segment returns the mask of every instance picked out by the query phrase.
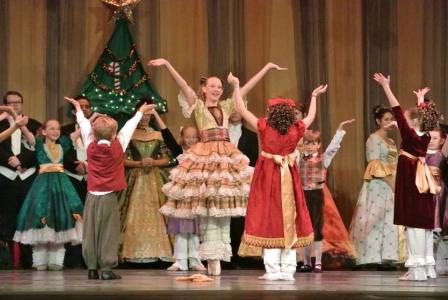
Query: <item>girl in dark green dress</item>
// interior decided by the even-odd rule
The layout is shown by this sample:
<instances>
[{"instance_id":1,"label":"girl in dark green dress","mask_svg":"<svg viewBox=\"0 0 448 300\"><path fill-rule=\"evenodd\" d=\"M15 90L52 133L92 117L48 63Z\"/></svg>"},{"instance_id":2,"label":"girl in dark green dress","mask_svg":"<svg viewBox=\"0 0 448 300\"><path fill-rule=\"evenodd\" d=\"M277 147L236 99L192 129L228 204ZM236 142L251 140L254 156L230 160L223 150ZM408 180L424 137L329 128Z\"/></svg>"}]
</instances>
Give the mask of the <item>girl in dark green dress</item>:
<instances>
[{"instance_id":1,"label":"girl in dark green dress","mask_svg":"<svg viewBox=\"0 0 448 300\"><path fill-rule=\"evenodd\" d=\"M70 149L72 141L65 137L60 137L60 123L55 120L48 120L42 127L42 137L36 137L36 153L39 166L39 174L36 178L20 210L17 223L17 229L13 240L21 243L33 245L33 266L38 270L62 270L65 252L64 243L80 244L82 239L81 215L83 210L83 206L79 197L64 171L62 163L65 152Z\"/></svg>"}]
</instances>

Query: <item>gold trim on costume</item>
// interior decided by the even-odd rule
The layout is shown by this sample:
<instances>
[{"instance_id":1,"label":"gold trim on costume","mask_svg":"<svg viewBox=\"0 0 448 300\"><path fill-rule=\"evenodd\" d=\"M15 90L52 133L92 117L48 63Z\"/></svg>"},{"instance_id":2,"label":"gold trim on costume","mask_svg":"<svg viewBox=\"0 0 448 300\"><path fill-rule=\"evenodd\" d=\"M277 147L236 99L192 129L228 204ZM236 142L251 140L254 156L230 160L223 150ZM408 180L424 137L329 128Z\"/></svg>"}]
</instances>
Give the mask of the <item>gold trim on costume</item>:
<instances>
[{"instance_id":1,"label":"gold trim on costume","mask_svg":"<svg viewBox=\"0 0 448 300\"><path fill-rule=\"evenodd\" d=\"M386 163L381 160L377 159L370 161L367 166L363 177L364 180L370 180L376 178L383 178L389 176L394 175L396 171L396 164L390 164Z\"/></svg>"},{"instance_id":2,"label":"gold trim on costume","mask_svg":"<svg viewBox=\"0 0 448 300\"><path fill-rule=\"evenodd\" d=\"M64 172L64 169L62 164L58 163L47 163L45 164L41 164L39 170L39 174L53 172Z\"/></svg>"},{"instance_id":3,"label":"gold trim on costume","mask_svg":"<svg viewBox=\"0 0 448 300\"><path fill-rule=\"evenodd\" d=\"M281 239L284 240L284 244L282 245L285 249L289 249L295 244L297 240L297 236L295 223L296 217L296 209L292 176L289 167L292 167L294 165L296 157L296 153L294 152L285 156L272 154L262 151L261 156L268 158L273 159L276 164L280 165L281 179L281 194L282 208L283 224L284 238Z\"/></svg>"},{"instance_id":4,"label":"gold trim on costume","mask_svg":"<svg viewBox=\"0 0 448 300\"><path fill-rule=\"evenodd\" d=\"M425 161L425 157L418 157L411 154L401 149L399 154L409 158L417 161L417 165L415 183L420 193L427 193L436 194L440 193L441 189L440 185L435 179Z\"/></svg>"},{"instance_id":5,"label":"gold trim on costume","mask_svg":"<svg viewBox=\"0 0 448 300\"><path fill-rule=\"evenodd\" d=\"M284 248L286 243L284 238L266 238L253 236L246 233L244 233L242 243L246 244L250 246L258 247L263 248ZM314 233L311 233L309 236L296 238L294 244L291 245L290 248L298 248L307 246L311 244L314 240Z\"/></svg>"}]
</instances>

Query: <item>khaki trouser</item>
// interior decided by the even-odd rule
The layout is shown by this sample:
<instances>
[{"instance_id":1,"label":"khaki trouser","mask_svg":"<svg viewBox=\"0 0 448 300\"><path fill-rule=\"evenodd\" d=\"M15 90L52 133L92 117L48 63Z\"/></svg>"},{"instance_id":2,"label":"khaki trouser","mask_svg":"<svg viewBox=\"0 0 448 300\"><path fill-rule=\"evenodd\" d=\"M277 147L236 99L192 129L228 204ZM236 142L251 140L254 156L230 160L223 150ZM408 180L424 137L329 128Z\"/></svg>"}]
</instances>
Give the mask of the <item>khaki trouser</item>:
<instances>
[{"instance_id":1,"label":"khaki trouser","mask_svg":"<svg viewBox=\"0 0 448 300\"><path fill-rule=\"evenodd\" d=\"M84 218L82 251L85 262L89 270L99 269L103 271L109 271L118 264L118 254L120 230L120 220L118 203L116 193L111 193L99 196L88 193L85 204L83 218Z\"/></svg>"}]
</instances>

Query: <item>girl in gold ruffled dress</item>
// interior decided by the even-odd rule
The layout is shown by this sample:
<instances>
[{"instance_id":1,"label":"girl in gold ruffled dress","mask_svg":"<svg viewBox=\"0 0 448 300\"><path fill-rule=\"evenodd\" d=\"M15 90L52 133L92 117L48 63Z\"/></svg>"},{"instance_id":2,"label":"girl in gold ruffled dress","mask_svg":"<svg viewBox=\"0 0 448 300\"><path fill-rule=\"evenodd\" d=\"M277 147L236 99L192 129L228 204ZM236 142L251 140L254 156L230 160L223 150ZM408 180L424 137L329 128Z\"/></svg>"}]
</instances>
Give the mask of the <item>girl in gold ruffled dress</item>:
<instances>
[{"instance_id":1,"label":"girl in gold ruffled dress","mask_svg":"<svg viewBox=\"0 0 448 300\"><path fill-rule=\"evenodd\" d=\"M200 132L200 142L194 145L178 158L179 165L171 171L170 180L162 189L169 199L161 209L163 215L180 218L189 218L200 217L200 241L199 254L201 258L208 261L208 274L213 275L219 275L221 271L220 260L229 261L233 251L230 244L230 217L244 216L245 214L251 176L253 171L249 164L249 159L238 150L230 141L228 131L228 117L234 110L234 102L232 98L220 101L223 91L222 81L216 77L202 78L200 89L197 95L166 59L156 59L149 62L149 66L165 66L181 90L180 101L184 104L182 108L185 117L190 117L193 112ZM270 69L285 70L269 62L265 67L258 72L241 90L243 97Z\"/></svg>"}]
</instances>

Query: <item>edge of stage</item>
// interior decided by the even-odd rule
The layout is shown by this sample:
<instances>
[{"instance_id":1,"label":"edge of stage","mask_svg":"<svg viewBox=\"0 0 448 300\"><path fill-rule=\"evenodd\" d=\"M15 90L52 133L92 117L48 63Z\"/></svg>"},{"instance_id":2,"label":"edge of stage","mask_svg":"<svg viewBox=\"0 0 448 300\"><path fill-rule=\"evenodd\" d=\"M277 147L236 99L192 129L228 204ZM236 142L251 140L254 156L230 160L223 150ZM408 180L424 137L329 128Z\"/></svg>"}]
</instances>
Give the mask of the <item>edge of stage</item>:
<instances>
[{"instance_id":1,"label":"edge of stage","mask_svg":"<svg viewBox=\"0 0 448 300\"><path fill-rule=\"evenodd\" d=\"M297 273L295 282L280 281L270 282L256 278L263 274L263 270L224 270L221 276L215 277L213 282L201 283L180 282L175 280L177 276L188 276L194 272L170 272L163 270L144 270L118 269L117 272L124 277L120 280L106 281L87 279L87 271L79 269L60 271L9 270L0 270L0 299L30 299L35 300L46 299L81 299L85 300L92 299L124 299L128 300L141 299L246 299L274 299L278 300L289 299L404 299L412 298L417 299L448 299L448 277L441 277L423 282L409 282L397 280L403 272L359 271L327 271L321 274L307 273Z\"/></svg>"}]
</instances>

